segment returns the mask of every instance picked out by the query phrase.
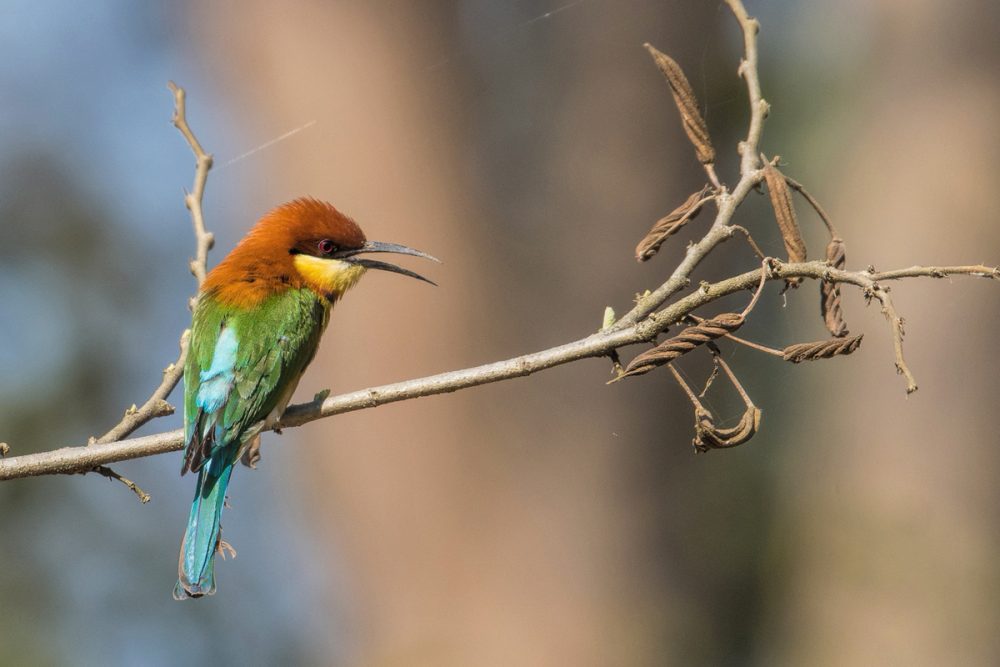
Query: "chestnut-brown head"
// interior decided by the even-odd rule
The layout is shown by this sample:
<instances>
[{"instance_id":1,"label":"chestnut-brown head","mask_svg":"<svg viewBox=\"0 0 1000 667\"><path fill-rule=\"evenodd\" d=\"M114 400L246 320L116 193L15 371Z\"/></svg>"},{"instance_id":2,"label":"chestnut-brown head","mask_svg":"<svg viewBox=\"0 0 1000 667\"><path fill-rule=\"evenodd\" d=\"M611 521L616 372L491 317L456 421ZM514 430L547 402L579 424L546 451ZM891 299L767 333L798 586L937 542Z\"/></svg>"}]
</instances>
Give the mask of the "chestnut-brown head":
<instances>
[{"instance_id":1,"label":"chestnut-brown head","mask_svg":"<svg viewBox=\"0 0 1000 667\"><path fill-rule=\"evenodd\" d=\"M433 284L430 280L399 266L359 256L368 253L384 252L412 255L438 261L431 256L408 247L389 243L368 241L356 222L329 204L312 198L301 198L280 206L265 215L223 261L209 273L202 291L211 292L220 300L243 306L253 306L268 296L286 289L307 287L333 301L350 289L370 267L402 274Z\"/></svg>"}]
</instances>

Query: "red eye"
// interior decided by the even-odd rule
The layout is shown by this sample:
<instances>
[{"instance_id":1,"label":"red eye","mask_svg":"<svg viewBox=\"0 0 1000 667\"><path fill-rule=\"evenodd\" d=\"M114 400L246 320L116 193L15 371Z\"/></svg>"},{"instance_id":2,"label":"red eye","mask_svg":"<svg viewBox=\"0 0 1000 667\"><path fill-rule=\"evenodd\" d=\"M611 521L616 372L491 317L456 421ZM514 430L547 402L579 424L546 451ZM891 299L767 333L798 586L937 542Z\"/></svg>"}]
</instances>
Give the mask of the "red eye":
<instances>
[{"instance_id":1,"label":"red eye","mask_svg":"<svg viewBox=\"0 0 1000 667\"><path fill-rule=\"evenodd\" d=\"M317 248L320 254L326 255L330 255L337 250L337 246L331 240L327 239L323 239L317 243Z\"/></svg>"}]
</instances>

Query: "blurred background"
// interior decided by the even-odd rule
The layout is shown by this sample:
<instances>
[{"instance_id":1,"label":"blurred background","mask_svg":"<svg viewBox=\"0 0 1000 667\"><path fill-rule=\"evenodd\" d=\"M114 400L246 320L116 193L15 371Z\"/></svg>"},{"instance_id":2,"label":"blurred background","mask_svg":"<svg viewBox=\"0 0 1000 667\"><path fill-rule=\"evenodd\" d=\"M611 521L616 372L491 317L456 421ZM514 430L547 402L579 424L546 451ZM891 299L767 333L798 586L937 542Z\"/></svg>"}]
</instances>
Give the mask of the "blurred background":
<instances>
[{"instance_id":1,"label":"blurred background","mask_svg":"<svg viewBox=\"0 0 1000 667\"><path fill-rule=\"evenodd\" d=\"M260 469L236 473L224 529L240 557L220 563L218 595L181 604L169 596L194 480L179 478L179 453L115 466L153 495L143 506L121 485L93 475L0 483L0 663L100 665L248 664L389 665L997 664L1000 659L1000 458L993 412L1000 291L988 281L956 279L898 284L892 291L907 323L907 352L921 390L908 398L893 370L890 339L879 311L848 290L847 322L866 342L853 357L796 368L727 344L724 352L765 414L761 433L733 452L693 453L691 408L665 372L608 387L609 362L588 360L523 379L337 417L266 438ZM474 365L568 342L598 329L605 305L626 312L635 293L659 284L708 221L698 220L646 265L631 259L638 238L704 182L663 80L640 45L647 40L680 61L703 103L725 181L735 183L735 144L746 128L745 88L735 74L741 51L736 23L721 3L672 0L509 0L157 3L4 0L0 36L0 434L14 455L86 442L153 390L189 318L191 230L181 196L194 175L190 150L170 124L169 78L188 88L190 124L215 158L204 205L217 241L214 264L269 207L303 194L328 199L360 221L370 238L414 245L446 260L430 270L438 289L386 274L370 277L339 306L319 356L300 387L299 400ZM762 144L825 204L848 242L848 268L1000 261L1000 205L993 192L1000 164L999 4L988 0L749 1L761 23L761 77L772 111ZM745 334L775 346L824 337L813 284L783 298L771 287ZM737 217L771 253L781 253L764 197L754 196ZM732 242L698 270L698 280L752 267L746 247ZM738 417L739 405L720 382L709 402L723 417ZM814 257L826 243L817 219L799 206ZM680 364L695 383L708 375L704 354ZM144 430L177 428L177 415Z\"/></svg>"}]
</instances>

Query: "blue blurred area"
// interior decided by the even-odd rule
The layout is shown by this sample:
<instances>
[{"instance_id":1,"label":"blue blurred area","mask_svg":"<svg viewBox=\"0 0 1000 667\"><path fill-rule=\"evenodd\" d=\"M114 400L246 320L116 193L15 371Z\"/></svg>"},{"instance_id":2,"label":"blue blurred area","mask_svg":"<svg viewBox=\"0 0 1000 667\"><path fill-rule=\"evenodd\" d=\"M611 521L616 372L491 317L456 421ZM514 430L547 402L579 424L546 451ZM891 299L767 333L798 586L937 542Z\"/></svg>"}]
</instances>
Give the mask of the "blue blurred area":
<instances>
[{"instance_id":1,"label":"blue blurred area","mask_svg":"<svg viewBox=\"0 0 1000 667\"><path fill-rule=\"evenodd\" d=\"M182 197L193 176L193 157L169 121L173 102L165 83L171 78L189 89L189 120L208 148L224 159L250 147L240 145L239 116L204 83L212 75L190 58L174 4L111 2L4 2L0 36L0 213L0 439L11 443L12 455L76 443L111 426L129 404L143 400L177 351L177 338L190 317L185 304L195 285L184 264L193 251L193 239ZM236 510L225 519L226 534L241 556L218 567L224 598L178 604L171 597L177 554L194 480L179 478L180 456L174 454L115 467L153 495L144 507L122 486L96 476L23 480L0 484L0 501L5 519L0 551L0 612L5 628L0 643L3 664L150 665L199 664L285 664L307 661L312 654L336 655L337 633L315 627L323 602L303 582L326 585L331 575L311 563L309 531L295 522L297 496L282 492L297 476L265 447L263 472L237 474L231 496ZM206 206L212 212L224 210L252 185L253 166L214 172ZM211 220L223 249L248 225L248 220L227 220L221 215ZM177 414L146 429L163 430L180 426Z\"/></svg>"}]
</instances>

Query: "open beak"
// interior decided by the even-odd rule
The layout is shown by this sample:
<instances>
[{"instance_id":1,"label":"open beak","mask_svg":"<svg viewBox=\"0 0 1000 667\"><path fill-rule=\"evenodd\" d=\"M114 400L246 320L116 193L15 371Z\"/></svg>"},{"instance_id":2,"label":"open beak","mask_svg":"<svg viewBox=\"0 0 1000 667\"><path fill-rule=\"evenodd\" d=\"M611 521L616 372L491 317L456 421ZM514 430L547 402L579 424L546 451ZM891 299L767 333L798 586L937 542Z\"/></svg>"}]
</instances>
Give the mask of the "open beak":
<instances>
[{"instance_id":1,"label":"open beak","mask_svg":"<svg viewBox=\"0 0 1000 667\"><path fill-rule=\"evenodd\" d=\"M440 263L438 259L428 254L403 245L373 241L368 241L361 248L341 250L335 253L331 257L367 268L383 270L393 272L420 280L436 286L434 282L416 273L393 264L372 259L356 257L360 254L380 252L402 254L425 258Z\"/></svg>"}]
</instances>

